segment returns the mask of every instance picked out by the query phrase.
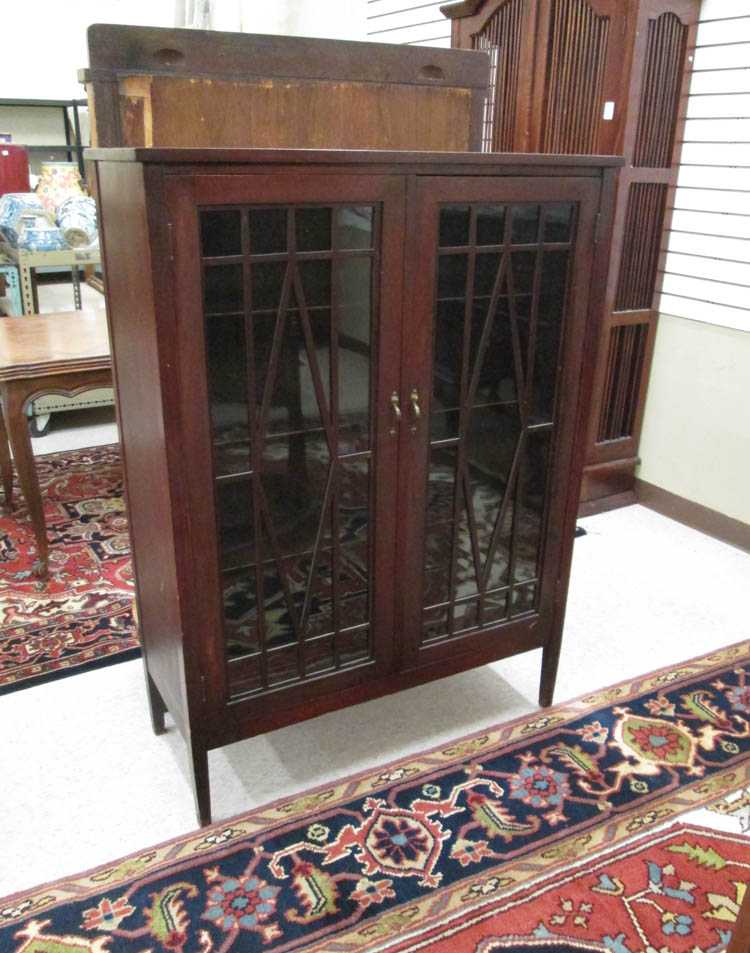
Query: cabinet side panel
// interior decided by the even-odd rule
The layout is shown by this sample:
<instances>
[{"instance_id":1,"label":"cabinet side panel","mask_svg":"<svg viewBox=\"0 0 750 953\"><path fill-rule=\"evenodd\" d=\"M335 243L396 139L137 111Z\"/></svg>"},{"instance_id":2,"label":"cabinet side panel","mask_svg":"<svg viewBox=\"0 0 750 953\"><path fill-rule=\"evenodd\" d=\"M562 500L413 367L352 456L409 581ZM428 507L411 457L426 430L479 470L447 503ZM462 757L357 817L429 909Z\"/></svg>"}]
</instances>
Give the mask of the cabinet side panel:
<instances>
[{"instance_id":1,"label":"cabinet side panel","mask_svg":"<svg viewBox=\"0 0 750 953\"><path fill-rule=\"evenodd\" d=\"M136 582L141 639L143 643L146 666L177 723L182 727L186 724L186 710L181 627L172 508L164 426L164 402L159 360L157 324L143 167L137 164L101 162L97 164L99 197L110 334L125 479L127 509Z\"/></svg>"}]
</instances>

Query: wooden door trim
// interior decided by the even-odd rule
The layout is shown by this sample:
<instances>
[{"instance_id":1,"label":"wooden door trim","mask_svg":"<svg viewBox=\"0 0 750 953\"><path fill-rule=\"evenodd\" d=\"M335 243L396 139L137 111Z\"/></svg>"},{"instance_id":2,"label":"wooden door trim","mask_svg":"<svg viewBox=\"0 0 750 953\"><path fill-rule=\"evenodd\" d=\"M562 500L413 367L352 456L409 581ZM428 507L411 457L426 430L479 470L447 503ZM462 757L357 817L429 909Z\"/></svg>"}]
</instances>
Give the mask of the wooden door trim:
<instances>
[{"instance_id":1,"label":"wooden door trim","mask_svg":"<svg viewBox=\"0 0 750 953\"><path fill-rule=\"evenodd\" d=\"M532 178L456 179L421 176L410 180L407 230L412 239L410 255L420 263L410 287L408 307L412 322L405 321L401 394L407 394L415 383L423 397L423 413L416 438L405 431L401 440L399 566L412 567L416 581L402 593L397 622L405 646L401 665L414 666L422 656L440 657L454 652L458 639L450 639L426 647L419 644L422 627L422 564L424 548L424 502L428 459L432 363L437 221L440 202L472 203L481 202L500 203L578 201L579 211L569 290L569 306L561 342L562 370L556 403L546 521L541 533L542 547L538 602L539 638L544 642L556 639L554 620L564 557L573 540L566 537L572 498L577 506L582 460L575 451L586 423L586 391L582 384L582 373L593 336L591 321L593 297L590 279L594 264L596 220L600 205L602 182L578 177L562 182L541 182ZM521 616L475 633L477 644L494 639L498 631L509 630ZM562 575L567 582L567 569Z\"/></svg>"},{"instance_id":2,"label":"wooden door trim","mask_svg":"<svg viewBox=\"0 0 750 953\"><path fill-rule=\"evenodd\" d=\"M300 177L270 173L266 175L172 175L165 180L166 207L173 236L176 310L178 314L175 359L180 366L181 406L193 409L183 435L185 460L190 462L186 480L189 530L193 578L202 578L202 594L185 633L186 654L196 653L204 678L205 712L217 730L230 699L227 668L223 650L223 622L217 557L205 547L214 547L217 533L213 505L206 505L206 497L214 498L213 448L208 411L209 404L205 368L204 321L200 267L198 212L202 205L227 207L251 204L373 204L381 207L381 244L374 260L379 260L378 300L373 302L373 340L379 347L375 392L377 401L370 411L375 438L372 448L377 470L371 480L375 532L371 529L372 551L371 639L376 659L331 673L325 678L309 678L272 693L277 699L286 695L298 702L362 679L364 670L380 676L392 669L394 626L393 598L395 565L395 511L390 498L395 495L397 475L397 439L390 436L391 411L387 396L398 387L403 266L405 184L402 176L342 175L308 175ZM245 699L250 708L261 712L266 693ZM216 638L205 638L205 632L217 633Z\"/></svg>"}]
</instances>

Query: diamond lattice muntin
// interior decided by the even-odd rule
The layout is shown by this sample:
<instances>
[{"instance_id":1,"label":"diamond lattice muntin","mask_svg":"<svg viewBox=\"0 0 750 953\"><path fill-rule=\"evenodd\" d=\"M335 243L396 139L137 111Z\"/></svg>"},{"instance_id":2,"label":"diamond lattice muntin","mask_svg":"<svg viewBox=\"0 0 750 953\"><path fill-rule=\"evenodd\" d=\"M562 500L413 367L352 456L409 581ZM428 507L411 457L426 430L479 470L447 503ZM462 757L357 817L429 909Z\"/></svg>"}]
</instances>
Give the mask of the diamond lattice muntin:
<instances>
[{"instance_id":1,"label":"diamond lattice muntin","mask_svg":"<svg viewBox=\"0 0 750 953\"><path fill-rule=\"evenodd\" d=\"M201 210L206 366L211 413L217 520L229 689L234 696L261 692L361 663L371 657L372 478L374 459L372 413L376 352L373 346L380 218L377 206L329 205L217 207Z\"/></svg>"},{"instance_id":2,"label":"diamond lattice muntin","mask_svg":"<svg viewBox=\"0 0 750 953\"><path fill-rule=\"evenodd\" d=\"M564 326L577 206L570 203L453 204L440 207L435 303L430 430L424 558L423 642L441 641L472 630L485 628L534 610L538 604L543 535L555 425L555 391Z\"/></svg>"}]
</instances>

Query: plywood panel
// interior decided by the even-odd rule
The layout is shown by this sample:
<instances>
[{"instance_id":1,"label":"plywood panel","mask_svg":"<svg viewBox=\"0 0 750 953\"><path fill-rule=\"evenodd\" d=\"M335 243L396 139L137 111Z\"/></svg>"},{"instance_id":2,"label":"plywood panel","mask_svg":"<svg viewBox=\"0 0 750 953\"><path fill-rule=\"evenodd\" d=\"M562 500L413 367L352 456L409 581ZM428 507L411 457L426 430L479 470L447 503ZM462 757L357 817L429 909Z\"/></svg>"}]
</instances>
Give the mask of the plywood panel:
<instances>
[{"instance_id":1,"label":"plywood panel","mask_svg":"<svg viewBox=\"0 0 750 953\"><path fill-rule=\"evenodd\" d=\"M313 83L277 79L254 82L234 82L216 79L157 77L127 79L121 83L121 118L127 145L211 147L221 146L355 148L377 147L386 149L468 150L472 97L469 89L336 82Z\"/></svg>"}]
</instances>

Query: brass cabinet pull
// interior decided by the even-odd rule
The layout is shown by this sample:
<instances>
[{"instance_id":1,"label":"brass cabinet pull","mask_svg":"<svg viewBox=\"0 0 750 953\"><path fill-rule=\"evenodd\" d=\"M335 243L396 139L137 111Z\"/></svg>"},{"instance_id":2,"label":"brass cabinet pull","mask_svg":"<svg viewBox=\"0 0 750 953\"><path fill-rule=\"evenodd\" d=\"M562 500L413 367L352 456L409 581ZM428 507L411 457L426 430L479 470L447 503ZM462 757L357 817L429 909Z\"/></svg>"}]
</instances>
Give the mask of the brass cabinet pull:
<instances>
[{"instance_id":1,"label":"brass cabinet pull","mask_svg":"<svg viewBox=\"0 0 750 953\"><path fill-rule=\"evenodd\" d=\"M419 402L419 393L417 387L414 387L411 392L410 399L412 406L414 417L418 420L421 416L421 410Z\"/></svg>"},{"instance_id":2,"label":"brass cabinet pull","mask_svg":"<svg viewBox=\"0 0 750 953\"><path fill-rule=\"evenodd\" d=\"M390 398L390 402L394 412L397 422L400 422L402 415L399 396L397 391L394 390Z\"/></svg>"}]
</instances>

